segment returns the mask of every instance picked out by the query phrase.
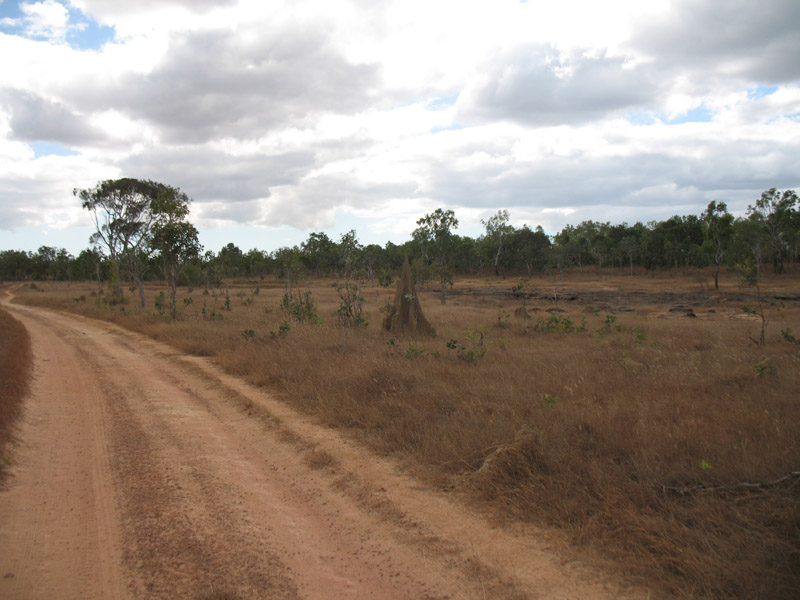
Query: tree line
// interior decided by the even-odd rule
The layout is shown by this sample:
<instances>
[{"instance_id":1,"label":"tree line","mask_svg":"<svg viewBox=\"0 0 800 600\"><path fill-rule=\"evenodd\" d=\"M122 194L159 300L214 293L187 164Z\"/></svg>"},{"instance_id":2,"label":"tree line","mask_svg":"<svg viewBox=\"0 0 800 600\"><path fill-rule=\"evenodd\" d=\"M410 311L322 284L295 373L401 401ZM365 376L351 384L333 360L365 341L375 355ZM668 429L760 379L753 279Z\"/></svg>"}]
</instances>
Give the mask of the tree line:
<instances>
[{"instance_id":1,"label":"tree line","mask_svg":"<svg viewBox=\"0 0 800 600\"><path fill-rule=\"evenodd\" d=\"M339 275L346 261L350 270L357 263L360 278L388 285L399 271L405 256L410 257L417 282L440 284L443 293L455 276L485 274L525 276L537 273L614 267L634 273L634 269L686 269L712 266L717 286L721 267L748 264L757 271L767 265L780 274L789 263L797 263L800 246L800 214L796 191L768 189L749 207L744 217L734 218L724 202L712 201L700 215L674 216L662 221L613 224L589 220L567 226L551 237L540 227L512 227L508 210L501 210L483 222L484 233L476 238L457 235L459 222L453 210L438 209L421 217L407 242L361 245L354 230L334 240L322 232L314 232L300 245L269 251L254 249L243 251L233 241L216 252L201 249L195 227L187 220L191 200L179 189L149 181L124 179L101 182L93 188L73 191L93 218L96 230L88 247L75 258L65 250L42 245L37 252L0 250L0 280L94 280L109 282L119 298L122 282L128 282L144 302L143 281L159 279L169 282L173 310L176 284L214 285L225 279L246 279L323 277Z\"/></svg>"}]
</instances>

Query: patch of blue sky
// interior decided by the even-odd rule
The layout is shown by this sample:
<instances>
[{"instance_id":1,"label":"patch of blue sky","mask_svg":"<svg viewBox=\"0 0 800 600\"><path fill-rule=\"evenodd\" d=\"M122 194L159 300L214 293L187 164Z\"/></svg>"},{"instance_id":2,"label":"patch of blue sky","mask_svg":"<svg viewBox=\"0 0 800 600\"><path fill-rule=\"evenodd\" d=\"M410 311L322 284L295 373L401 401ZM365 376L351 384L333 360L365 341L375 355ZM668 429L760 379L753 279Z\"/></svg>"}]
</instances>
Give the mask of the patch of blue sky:
<instances>
[{"instance_id":1,"label":"patch of blue sky","mask_svg":"<svg viewBox=\"0 0 800 600\"><path fill-rule=\"evenodd\" d=\"M0 31L10 34L18 34L23 32L23 14L17 2L11 2L7 0L2 0L0 3Z\"/></svg>"},{"instance_id":2,"label":"patch of blue sky","mask_svg":"<svg viewBox=\"0 0 800 600\"><path fill-rule=\"evenodd\" d=\"M100 48L105 44L114 40L116 33L113 27L101 25L78 9L68 4L62 3L68 11L70 27L67 36L67 41L72 47L82 50L95 50ZM32 37L27 35L25 15L20 6L22 3L3 0L0 3L0 31L12 35L24 37ZM33 36L33 39L42 39L42 36Z\"/></svg>"},{"instance_id":3,"label":"patch of blue sky","mask_svg":"<svg viewBox=\"0 0 800 600\"><path fill-rule=\"evenodd\" d=\"M774 93L779 89L778 86L762 86L760 85L753 88L748 89L748 99L754 100L762 98L770 95Z\"/></svg>"},{"instance_id":4,"label":"patch of blue sky","mask_svg":"<svg viewBox=\"0 0 800 600\"><path fill-rule=\"evenodd\" d=\"M33 142L28 145L34 150L35 158L39 158L45 156L75 156L80 154L80 153L65 146L59 144L47 142Z\"/></svg>"},{"instance_id":5,"label":"patch of blue sky","mask_svg":"<svg viewBox=\"0 0 800 600\"><path fill-rule=\"evenodd\" d=\"M669 125L676 125L688 123L699 123L710 122L713 118L713 112L703 104L673 118L669 118L665 113L654 113L646 111L635 111L629 114L627 119L632 125L639 126L646 126L653 125L660 122Z\"/></svg>"},{"instance_id":6,"label":"patch of blue sky","mask_svg":"<svg viewBox=\"0 0 800 600\"><path fill-rule=\"evenodd\" d=\"M645 126L652 125L656 123L656 119L653 113L648 112L644 111L634 111L628 115L628 122L635 126Z\"/></svg>"},{"instance_id":7,"label":"patch of blue sky","mask_svg":"<svg viewBox=\"0 0 800 600\"><path fill-rule=\"evenodd\" d=\"M459 130L464 129L464 125L454 124L449 124L451 125L437 126L431 129L430 133L433 134L439 133L445 131L455 131Z\"/></svg>"},{"instance_id":8,"label":"patch of blue sky","mask_svg":"<svg viewBox=\"0 0 800 600\"><path fill-rule=\"evenodd\" d=\"M3 230L0 225L0 248L36 252L40 246L46 246L65 249L75 257L83 250L92 247L89 240L95 229L87 224L91 222L87 213L86 215L87 226L64 228L52 228L44 225L36 226L27 226L12 230Z\"/></svg>"},{"instance_id":9,"label":"patch of blue sky","mask_svg":"<svg viewBox=\"0 0 800 600\"><path fill-rule=\"evenodd\" d=\"M0 19L16 19L22 17L22 12L19 6L19 2L12 2L8 0L2 0L0 3Z\"/></svg>"},{"instance_id":10,"label":"patch of blue sky","mask_svg":"<svg viewBox=\"0 0 800 600\"><path fill-rule=\"evenodd\" d=\"M75 25L75 29L72 30L68 37L71 46L75 47L82 50L95 50L99 49L104 45L114 40L116 33L115 28L98 24L94 19L88 17L81 11L68 5L71 24Z\"/></svg>"},{"instance_id":11,"label":"patch of blue sky","mask_svg":"<svg viewBox=\"0 0 800 600\"><path fill-rule=\"evenodd\" d=\"M444 110L453 106L457 102L459 95L457 92L446 96L438 97L428 100L426 107L430 110Z\"/></svg>"},{"instance_id":12,"label":"patch of blue sky","mask_svg":"<svg viewBox=\"0 0 800 600\"><path fill-rule=\"evenodd\" d=\"M683 124L693 122L710 122L713 117L713 112L704 105L701 105L692 109L687 112L672 119L664 118L661 120L665 123L670 125Z\"/></svg>"}]
</instances>

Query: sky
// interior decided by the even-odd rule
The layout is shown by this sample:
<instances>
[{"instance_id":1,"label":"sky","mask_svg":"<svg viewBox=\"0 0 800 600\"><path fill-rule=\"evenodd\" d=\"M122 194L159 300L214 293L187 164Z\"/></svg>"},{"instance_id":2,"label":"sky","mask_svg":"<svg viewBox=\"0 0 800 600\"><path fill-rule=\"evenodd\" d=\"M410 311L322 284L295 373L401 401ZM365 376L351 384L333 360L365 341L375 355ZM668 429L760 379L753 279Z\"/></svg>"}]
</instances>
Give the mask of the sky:
<instances>
[{"instance_id":1,"label":"sky","mask_svg":"<svg viewBox=\"0 0 800 600\"><path fill-rule=\"evenodd\" d=\"M180 188L193 199L191 217L207 250L217 251L228 242L269 251L303 242L311 232L324 232L334 239L354 228L363 244L407 241L419 218L439 207L453 210L461 223L456 233L476 237L483 232L481 221L506 208L514 226L542 226L550 235L585 220L635 223L701 213L711 200L723 201L739 217L767 188L800 189L800 8L798 0L527 0L136 0L55 0L0 2L0 249L34 250L43 245L62 247L75 254L88 247L93 223L72 191L126 176L153 180Z\"/></svg>"}]
</instances>

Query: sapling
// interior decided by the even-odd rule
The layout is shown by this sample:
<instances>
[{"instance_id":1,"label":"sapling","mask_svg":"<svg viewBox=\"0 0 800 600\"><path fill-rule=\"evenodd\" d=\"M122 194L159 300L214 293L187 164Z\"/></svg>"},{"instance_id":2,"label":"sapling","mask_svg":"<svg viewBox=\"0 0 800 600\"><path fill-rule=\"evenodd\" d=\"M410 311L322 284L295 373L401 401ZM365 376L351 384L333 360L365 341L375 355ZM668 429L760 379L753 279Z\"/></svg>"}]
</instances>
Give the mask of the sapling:
<instances>
[{"instance_id":1,"label":"sapling","mask_svg":"<svg viewBox=\"0 0 800 600\"><path fill-rule=\"evenodd\" d=\"M321 323L321 319L317 316L316 307L311 297L311 291L308 290L301 294L299 292L296 298L292 295L286 294L282 297L281 304L281 308L294 320L299 323L308 322L317 324Z\"/></svg>"},{"instance_id":2,"label":"sapling","mask_svg":"<svg viewBox=\"0 0 800 600\"><path fill-rule=\"evenodd\" d=\"M757 340L750 335L750 339L757 345L764 346L766 342L766 330L775 310L780 310L780 305L773 299L768 302L765 301L760 292L759 277L759 271L758 266L752 258L747 258L739 267L742 273L742 284L756 288L756 306L745 305L743 309L745 313L757 315L761 321L761 328L759 337Z\"/></svg>"},{"instance_id":3,"label":"sapling","mask_svg":"<svg viewBox=\"0 0 800 600\"><path fill-rule=\"evenodd\" d=\"M788 327L781 331L781 334L785 340L791 343L800 345L800 341L794 336L791 328Z\"/></svg>"},{"instance_id":4,"label":"sapling","mask_svg":"<svg viewBox=\"0 0 800 600\"><path fill-rule=\"evenodd\" d=\"M357 239L353 230L341 236L340 246L342 254L340 262L341 268L341 277L337 279L334 285L341 303L334 313L337 318L337 325L342 338L342 353L346 355L348 331L351 328L360 328L368 325L364 315L363 308L365 301L362 291L363 282L362 277L363 273L361 252L362 248Z\"/></svg>"}]
</instances>

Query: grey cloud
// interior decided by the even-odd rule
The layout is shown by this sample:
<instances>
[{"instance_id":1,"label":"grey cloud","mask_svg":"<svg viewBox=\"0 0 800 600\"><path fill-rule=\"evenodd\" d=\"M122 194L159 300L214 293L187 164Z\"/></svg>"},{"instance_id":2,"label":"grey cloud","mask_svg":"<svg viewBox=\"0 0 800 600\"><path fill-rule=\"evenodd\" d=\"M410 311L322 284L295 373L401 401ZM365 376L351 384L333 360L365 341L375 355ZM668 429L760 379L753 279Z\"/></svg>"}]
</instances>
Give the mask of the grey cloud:
<instances>
[{"instance_id":1,"label":"grey cloud","mask_svg":"<svg viewBox=\"0 0 800 600\"><path fill-rule=\"evenodd\" d=\"M297 186L296 193L291 204L271 205L264 214L264 222L274 225L287 225L300 229L310 229L331 226L334 221L334 214L337 209L343 207L359 209L374 208L397 199L413 197L418 194L417 182L366 182L344 174L328 174L306 179Z\"/></svg>"},{"instance_id":2,"label":"grey cloud","mask_svg":"<svg viewBox=\"0 0 800 600\"><path fill-rule=\"evenodd\" d=\"M266 135L272 128L304 124L310 115L328 112L348 112L365 107L370 100L370 92L377 84L377 66L350 64L331 48L323 31L309 28L268 33L249 32L259 37L250 40L235 32L219 31L194 32L174 37L163 63L147 75L128 75L112 87L100 81L97 87L83 85L66 90L66 94L81 105L88 105L100 110L107 108L121 109L156 126L167 143L196 143L217 137L256 138Z\"/></svg>"},{"instance_id":3,"label":"grey cloud","mask_svg":"<svg viewBox=\"0 0 800 600\"><path fill-rule=\"evenodd\" d=\"M0 230L12 231L20 227L42 225L48 217L67 211L72 207L79 207L80 203L71 194L70 183L64 182L64 170L55 168L36 174L6 172L0 179Z\"/></svg>"},{"instance_id":4,"label":"grey cloud","mask_svg":"<svg viewBox=\"0 0 800 600\"><path fill-rule=\"evenodd\" d=\"M465 101L459 100L459 118L486 120L511 120L530 125L575 124L593 121L621 110L643 105L654 97L656 87L645 73L640 70L625 67L623 58L593 57L557 58L556 52L548 46L529 46L493 60L486 68L484 81L465 93Z\"/></svg>"},{"instance_id":5,"label":"grey cloud","mask_svg":"<svg viewBox=\"0 0 800 600\"><path fill-rule=\"evenodd\" d=\"M207 147L159 147L127 158L117 166L128 176L157 180L179 187L198 203L214 202L239 203L270 196L270 187L295 184L317 164L314 154L310 152L294 152L271 156L262 155L232 156Z\"/></svg>"},{"instance_id":6,"label":"grey cloud","mask_svg":"<svg viewBox=\"0 0 800 600\"><path fill-rule=\"evenodd\" d=\"M0 196L3 200L0 204L0 230L12 231L21 227L38 224L42 221L42 216L34 213L24 211L24 209L35 206L39 200L39 194L43 191L36 186L31 186L31 181L12 180L5 176L0 182Z\"/></svg>"},{"instance_id":7,"label":"grey cloud","mask_svg":"<svg viewBox=\"0 0 800 600\"><path fill-rule=\"evenodd\" d=\"M374 206L388 200L412 197L416 195L418 191L416 182L372 182L359 180L352 176L344 174L318 176L304 182L298 191L301 199L305 200L310 205L340 206L345 205L354 208L363 208L369 206Z\"/></svg>"},{"instance_id":8,"label":"grey cloud","mask_svg":"<svg viewBox=\"0 0 800 600\"><path fill-rule=\"evenodd\" d=\"M742 77L762 83L778 83L794 81L800 77L800 36L797 29L800 24L800 4L795 0L768 0L764 2L753 2L749 0L684 0L676 3L666 19L644 23L631 39L632 48L645 52L654 59L659 68L677 66L683 69L707 71L710 79L733 76Z\"/></svg>"},{"instance_id":9,"label":"grey cloud","mask_svg":"<svg viewBox=\"0 0 800 600\"><path fill-rule=\"evenodd\" d=\"M261 205L258 200L252 200L241 202L223 202L211 203L202 205L202 218L206 220L213 220L232 221L238 223L252 223L258 221L258 216L260 215Z\"/></svg>"},{"instance_id":10,"label":"grey cloud","mask_svg":"<svg viewBox=\"0 0 800 600\"><path fill-rule=\"evenodd\" d=\"M54 142L69 146L102 143L106 138L105 134L87 122L84 117L74 112L66 105L50 101L31 93L8 89L0 91L0 101L9 113L12 139L28 142L41 141Z\"/></svg>"},{"instance_id":11,"label":"grey cloud","mask_svg":"<svg viewBox=\"0 0 800 600\"><path fill-rule=\"evenodd\" d=\"M615 207L622 220L636 220L642 217L625 216L625 206L630 214L650 214L657 218L666 218L678 212L700 213L711 199L726 200L732 210L744 210L754 197L753 191L772 187L793 188L799 185L800 145L796 142L782 145L763 141L744 141L739 143L703 138L691 140L709 156L702 161L682 151L678 145L629 157L550 156L525 166L515 162L512 167L501 164L463 172L445 163L432 165L430 181L422 191L424 195L451 206L508 208L513 213L514 207L539 210L569 207L579 210L567 219L572 223L587 219L612 220L608 207ZM766 155L773 157L768 161L763 160Z\"/></svg>"}]
</instances>

